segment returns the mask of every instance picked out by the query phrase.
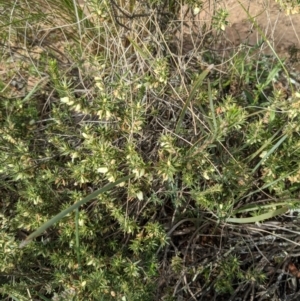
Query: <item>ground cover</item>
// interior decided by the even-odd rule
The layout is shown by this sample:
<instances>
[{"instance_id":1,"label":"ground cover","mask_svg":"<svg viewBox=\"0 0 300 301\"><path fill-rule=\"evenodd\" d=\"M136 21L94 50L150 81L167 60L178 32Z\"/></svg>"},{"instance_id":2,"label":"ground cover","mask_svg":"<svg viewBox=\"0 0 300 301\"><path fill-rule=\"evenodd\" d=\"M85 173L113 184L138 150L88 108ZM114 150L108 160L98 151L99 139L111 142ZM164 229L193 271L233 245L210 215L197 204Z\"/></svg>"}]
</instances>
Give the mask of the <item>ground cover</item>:
<instances>
[{"instance_id":1,"label":"ground cover","mask_svg":"<svg viewBox=\"0 0 300 301\"><path fill-rule=\"evenodd\" d=\"M1 151L0 177L1 181L0 294L3 300L280 300L297 300L299 272L299 177L299 116L300 96L298 78L297 40L281 49L245 3L233 3L245 14L241 24L251 25L259 37L256 43L246 41L248 37L230 40L230 32L245 29L235 25L230 10L232 2L166 1L104 1L40 0L33 3L26 1L0 3L1 25L0 95ZM297 3L279 3L276 7L287 13L297 12ZM208 14L207 19L198 16Z\"/></svg>"}]
</instances>

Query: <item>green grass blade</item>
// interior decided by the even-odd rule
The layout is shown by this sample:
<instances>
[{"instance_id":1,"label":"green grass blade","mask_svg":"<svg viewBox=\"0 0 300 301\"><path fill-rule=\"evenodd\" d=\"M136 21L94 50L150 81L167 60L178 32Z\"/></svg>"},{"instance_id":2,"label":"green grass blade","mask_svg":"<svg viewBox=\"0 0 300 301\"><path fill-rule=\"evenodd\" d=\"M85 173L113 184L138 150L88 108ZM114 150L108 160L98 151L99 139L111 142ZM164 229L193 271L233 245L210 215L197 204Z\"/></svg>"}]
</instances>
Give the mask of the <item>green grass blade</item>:
<instances>
[{"instance_id":1,"label":"green grass blade","mask_svg":"<svg viewBox=\"0 0 300 301\"><path fill-rule=\"evenodd\" d=\"M56 223L68 214L82 205L88 202L96 197L100 194L106 192L121 183L126 181L132 177L134 176L132 175L128 175L112 183L110 183L99 189L90 194L81 200L74 204L68 208L62 211L41 226L35 231L31 234L23 241L21 243L19 246L21 248L25 246L29 243L35 238L42 234L43 232L54 224Z\"/></svg>"},{"instance_id":2,"label":"green grass blade","mask_svg":"<svg viewBox=\"0 0 300 301\"><path fill-rule=\"evenodd\" d=\"M211 89L211 87L209 79L208 80L208 92L210 107L213 120L213 121L215 132L217 132L217 124L216 120L215 111L214 107L212 94Z\"/></svg>"},{"instance_id":3,"label":"green grass blade","mask_svg":"<svg viewBox=\"0 0 300 301\"><path fill-rule=\"evenodd\" d=\"M78 265L78 269L80 272L81 268L80 251L79 242L79 212L78 208L76 208L75 223L75 231L76 247L77 259Z\"/></svg>"},{"instance_id":4,"label":"green grass blade","mask_svg":"<svg viewBox=\"0 0 300 301\"><path fill-rule=\"evenodd\" d=\"M255 158L260 154L261 154L263 150L269 146L272 142L273 141L274 141L276 137L279 133L282 130L280 130L276 132L271 138L267 139L263 145L257 150L248 157L247 160L248 163Z\"/></svg>"},{"instance_id":5,"label":"green grass blade","mask_svg":"<svg viewBox=\"0 0 300 301\"><path fill-rule=\"evenodd\" d=\"M178 134L182 122L186 112L187 108L191 101L194 97L198 89L201 85L203 82L203 81L209 73L210 71L214 66L213 64L211 65L210 65L200 74L198 78L194 84L190 94L182 110L178 120L177 123L175 130L175 133Z\"/></svg>"},{"instance_id":6,"label":"green grass blade","mask_svg":"<svg viewBox=\"0 0 300 301\"><path fill-rule=\"evenodd\" d=\"M283 207L295 208L295 206L299 207L300 201L300 199L296 198L289 198L285 199L281 199L281 202L271 203L264 205L251 204L243 206L243 207L236 210L235 210L233 214L235 215L236 214L248 212L255 211L263 209L271 208L275 208L280 206Z\"/></svg>"},{"instance_id":7,"label":"green grass blade","mask_svg":"<svg viewBox=\"0 0 300 301\"><path fill-rule=\"evenodd\" d=\"M48 83L48 79L42 78L42 79L38 81L32 89L25 97L22 101L22 102L26 102L27 100L31 99L31 98L34 94L36 91L41 90L42 90L44 86Z\"/></svg>"},{"instance_id":8,"label":"green grass blade","mask_svg":"<svg viewBox=\"0 0 300 301\"><path fill-rule=\"evenodd\" d=\"M51 301L51 299L47 298L39 293L36 294L43 300L46 301Z\"/></svg>"},{"instance_id":9,"label":"green grass blade","mask_svg":"<svg viewBox=\"0 0 300 301\"><path fill-rule=\"evenodd\" d=\"M290 206L291 204L292 203L287 200L286 202L274 203L272 203L264 205L250 204L238 209L239 210L234 211L234 214L249 212L253 211L262 210L260 209L274 208L280 206ZM290 198L289 200L291 200ZM299 203L299 200L298 201Z\"/></svg>"},{"instance_id":10,"label":"green grass blade","mask_svg":"<svg viewBox=\"0 0 300 301\"><path fill-rule=\"evenodd\" d=\"M273 68L269 74L265 83L263 84L266 86L268 86L274 79L278 73L282 68L280 64L281 63L277 63L274 68Z\"/></svg>"},{"instance_id":11,"label":"green grass blade","mask_svg":"<svg viewBox=\"0 0 300 301\"><path fill-rule=\"evenodd\" d=\"M17 298L12 295L8 296L13 300L15 301L19 301L21 300Z\"/></svg>"},{"instance_id":12,"label":"green grass blade","mask_svg":"<svg viewBox=\"0 0 300 301\"><path fill-rule=\"evenodd\" d=\"M151 56L151 55L149 51L147 50L148 53L147 53L144 51L142 49L136 42L131 39L132 38L127 37L127 38L137 51L141 56L142 57L146 60L147 60L152 57Z\"/></svg>"},{"instance_id":13,"label":"green grass blade","mask_svg":"<svg viewBox=\"0 0 300 301\"><path fill-rule=\"evenodd\" d=\"M80 20L78 11L77 6L77 4L75 0L73 0L73 4L76 17L77 24L79 36L80 38L81 41L82 39L82 32Z\"/></svg>"},{"instance_id":14,"label":"green grass blade","mask_svg":"<svg viewBox=\"0 0 300 301\"><path fill-rule=\"evenodd\" d=\"M257 194L255 193L260 192L267 188L272 186L273 184L277 184L276 183L285 179L290 175L291 175L296 172L294 171L296 170L294 170L289 173L284 175L284 176L277 179L269 183L267 183L261 187L259 187L259 189L251 191L251 192L241 198L244 199L245 199L251 196L252 195ZM239 200L241 200L240 198Z\"/></svg>"},{"instance_id":15,"label":"green grass blade","mask_svg":"<svg viewBox=\"0 0 300 301\"><path fill-rule=\"evenodd\" d=\"M260 161L254 168L252 171L253 174L256 170L257 170L267 157L273 153L284 141L287 137L287 135L284 135L272 148L268 151Z\"/></svg>"},{"instance_id":16,"label":"green grass blade","mask_svg":"<svg viewBox=\"0 0 300 301\"><path fill-rule=\"evenodd\" d=\"M226 222L231 223L236 223L240 224L253 223L266 220L267 219L280 215L285 213L290 209L287 207L282 207L282 208L265 213L260 215L251 217L243 218L230 218L226 219Z\"/></svg>"},{"instance_id":17,"label":"green grass blade","mask_svg":"<svg viewBox=\"0 0 300 301\"><path fill-rule=\"evenodd\" d=\"M32 19L34 20L34 19L33 17L29 17L27 18L22 19L18 20L15 20L13 21L0 26L0 29L4 27L9 27L7 26L15 25L21 22L28 21Z\"/></svg>"}]
</instances>

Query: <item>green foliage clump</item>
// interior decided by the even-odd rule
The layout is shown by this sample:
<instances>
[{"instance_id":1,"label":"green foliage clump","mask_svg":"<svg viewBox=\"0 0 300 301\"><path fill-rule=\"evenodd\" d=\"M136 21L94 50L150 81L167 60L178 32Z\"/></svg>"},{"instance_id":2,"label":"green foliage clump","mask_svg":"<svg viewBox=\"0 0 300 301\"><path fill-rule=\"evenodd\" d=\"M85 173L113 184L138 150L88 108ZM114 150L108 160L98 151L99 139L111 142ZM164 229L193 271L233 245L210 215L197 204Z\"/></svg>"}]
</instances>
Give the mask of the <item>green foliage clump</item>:
<instances>
[{"instance_id":1,"label":"green foliage clump","mask_svg":"<svg viewBox=\"0 0 300 301\"><path fill-rule=\"evenodd\" d=\"M205 50L210 41L203 38L203 51L196 50L184 55L176 42L177 27L174 13L180 9L178 2L170 1L165 7L162 1L139 2L135 1L89 1L82 7L71 2L52 0L44 11L38 6L21 1L12 12L7 6L2 20L4 41L18 44L25 36L27 56L22 60L16 57L17 67L8 76L23 75L28 86L16 92L5 77L0 85L3 94L0 104L0 179L1 183L0 296L9 300L173 300L178 296L187 299L195 287L202 294L210 289L218 296L233 294L240 285L261 284L267 279L264 271L245 265L240 257L246 251L231 236L236 234L245 235L242 229L235 230L233 225L260 222L299 206L299 118L300 98L282 61L274 63L273 59L265 56L259 58L242 50L232 60L221 62L228 73L221 72L214 64L221 60ZM213 18L212 29L218 38L228 24L227 10L217 10ZM201 1L186 1L194 15L204 7ZM224 228L228 230L228 241L236 243L235 248L221 247ZM288 80L287 91L275 87L280 76ZM11 66L9 52L3 50L2 61L7 68ZM30 234L46 223L47 227L36 235ZM49 224L49 220L61 212L67 212ZM93 194L106 185L111 185L100 194ZM255 252L252 245L245 239L249 251ZM143 12L149 5L152 9L150 15ZM49 29L48 35L40 36L45 28ZM44 48L35 46L38 40ZM221 255L213 252L219 248Z\"/></svg>"}]
</instances>

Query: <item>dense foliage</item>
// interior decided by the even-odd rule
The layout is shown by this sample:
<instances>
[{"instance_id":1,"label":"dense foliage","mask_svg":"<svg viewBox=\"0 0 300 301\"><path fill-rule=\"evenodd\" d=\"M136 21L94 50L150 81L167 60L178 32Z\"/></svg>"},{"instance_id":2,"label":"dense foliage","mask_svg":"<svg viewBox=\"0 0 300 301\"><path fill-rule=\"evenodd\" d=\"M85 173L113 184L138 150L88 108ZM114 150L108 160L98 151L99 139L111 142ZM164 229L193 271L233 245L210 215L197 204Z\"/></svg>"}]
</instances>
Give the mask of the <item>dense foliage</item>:
<instances>
[{"instance_id":1,"label":"dense foliage","mask_svg":"<svg viewBox=\"0 0 300 301\"><path fill-rule=\"evenodd\" d=\"M258 243L257 233L263 235L277 229L266 228L265 234L254 224L279 216L299 207L300 163L299 111L300 97L295 81L291 79L289 59L262 55L255 46L250 52L245 48L224 57L211 50L223 34L228 14L224 9L216 10L210 27L203 26L189 36L184 35L176 16L182 6L177 1L87 1L85 6L74 5L74 0L1 3L1 68L6 71L0 81L0 176L1 182L0 295L3 300L168 300L210 300L213 295L225 300L242 290L244 295L251 288L270 293L265 285L271 277L260 265L261 261L249 235ZM54 216L98 189L127 175L132 177L101 194L60 219L30 243L20 249L19 244L31 233ZM267 245L263 250L273 264L283 264L286 258L283 253L272 254ZM198 1L187 1L191 15L199 13L208 4ZM192 43L192 50L187 51L183 45ZM297 217L291 216L289 220L297 224ZM295 248L291 239L287 249ZM245 257L247 247L252 256Z\"/></svg>"}]
</instances>

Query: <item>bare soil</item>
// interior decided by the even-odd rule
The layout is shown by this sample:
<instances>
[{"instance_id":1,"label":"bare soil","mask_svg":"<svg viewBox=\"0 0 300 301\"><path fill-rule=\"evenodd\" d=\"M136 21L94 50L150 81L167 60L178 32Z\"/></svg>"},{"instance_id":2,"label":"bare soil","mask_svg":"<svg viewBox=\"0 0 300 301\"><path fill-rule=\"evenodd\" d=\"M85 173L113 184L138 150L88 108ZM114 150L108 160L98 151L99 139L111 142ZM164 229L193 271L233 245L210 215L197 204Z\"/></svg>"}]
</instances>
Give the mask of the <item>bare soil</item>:
<instances>
[{"instance_id":1,"label":"bare soil","mask_svg":"<svg viewBox=\"0 0 300 301\"><path fill-rule=\"evenodd\" d=\"M230 26L226 28L225 33L227 38L232 44L237 45L241 43L247 43L250 45L255 45L263 38L259 31L253 25L244 9L248 10L250 15L252 16L259 27L277 53L281 55L288 55L290 51L291 47L299 48L300 44L300 14L290 15L286 15L285 12L281 11L279 5L274 0L270 1L256 0L255 1L243 0L239 3L235 0L229 0L224 3L230 14L229 17ZM269 46L265 44L262 49L266 54L271 54L272 52Z\"/></svg>"},{"instance_id":2,"label":"bare soil","mask_svg":"<svg viewBox=\"0 0 300 301\"><path fill-rule=\"evenodd\" d=\"M273 53L271 46L281 58L289 58L291 55L296 56L300 48L300 14L287 15L274 0L225 0L216 4L216 1L206 1L199 15L193 16L191 12L187 12L187 8L185 5L180 14L180 18L184 23L182 34L186 37L192 33L204 35L203 27L205 23L207 29L213 21L213 12L221 8L228 10L229 14L228 19L229 23L218 42L218 50L232 50L232 53L242 45L253 47L263 41L265 36L268 40L269 44L264 42L258 52L268 55Z\"/></svg>"}]
</instances>

